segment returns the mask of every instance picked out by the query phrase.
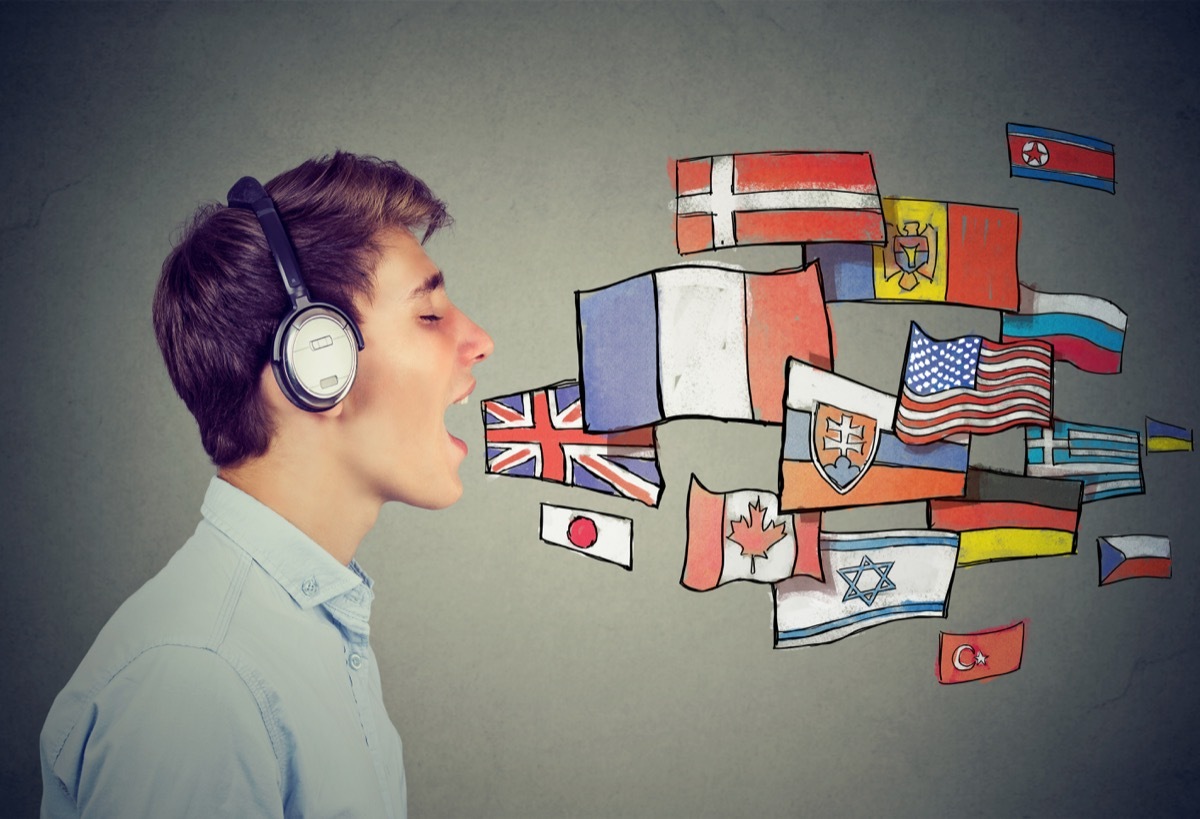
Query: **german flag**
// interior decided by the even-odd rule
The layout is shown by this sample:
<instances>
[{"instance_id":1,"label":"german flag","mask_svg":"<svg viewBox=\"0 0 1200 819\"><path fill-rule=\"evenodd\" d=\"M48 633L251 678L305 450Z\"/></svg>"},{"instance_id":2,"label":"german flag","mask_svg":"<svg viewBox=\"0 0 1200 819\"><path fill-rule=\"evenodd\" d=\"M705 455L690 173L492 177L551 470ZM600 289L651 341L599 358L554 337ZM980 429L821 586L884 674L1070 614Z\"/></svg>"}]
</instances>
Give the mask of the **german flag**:
<instances>
[{"instance_id":1,"label":"german flag","mask_svg":"<svg viewBox=\"0 0 1200 819\"><path fill-rule=\"evenodd\" d=\"M974 468L967 472L966 495L961 499L939 499L929 501L929 528L960 532L959 566L964 566L1000 560L1073 554L1076 550L1076 538L1083 491L1082 482L1030 477Z\"/></svg>"}]
</instances>

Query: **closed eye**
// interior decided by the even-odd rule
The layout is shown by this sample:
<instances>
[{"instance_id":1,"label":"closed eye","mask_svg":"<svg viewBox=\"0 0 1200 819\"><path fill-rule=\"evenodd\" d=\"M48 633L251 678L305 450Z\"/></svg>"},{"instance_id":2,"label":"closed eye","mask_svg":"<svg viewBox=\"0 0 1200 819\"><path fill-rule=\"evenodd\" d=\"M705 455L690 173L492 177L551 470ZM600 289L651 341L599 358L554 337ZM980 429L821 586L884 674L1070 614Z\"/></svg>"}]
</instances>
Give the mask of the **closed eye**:
<instances>
[{"instance_id":1,"label":"closed eye","mask_svg":"<svg viewBox=\"0 0 1200 819\"><path fill-rule=\"evenodd\" d=\"M442 316L438 315L430 314L426 314L419 317L421 321L430 324L436 324L442 320Z\"/></svg>"}]
</instances>

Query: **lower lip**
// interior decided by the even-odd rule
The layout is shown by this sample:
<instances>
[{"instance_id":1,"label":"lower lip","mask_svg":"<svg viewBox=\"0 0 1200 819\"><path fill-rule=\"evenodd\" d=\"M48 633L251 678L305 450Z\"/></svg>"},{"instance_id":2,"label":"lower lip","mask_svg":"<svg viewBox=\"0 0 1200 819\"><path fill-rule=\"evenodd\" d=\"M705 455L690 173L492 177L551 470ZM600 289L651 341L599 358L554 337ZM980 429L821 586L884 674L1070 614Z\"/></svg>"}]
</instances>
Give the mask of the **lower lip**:
<instances>
[{"instance_id":1,"label":"lower lip","mask_svg":"<svg viewBox=\"0 0 1200 819\"><path fill-rule=\"evenodd\" d=\"M468 451L468 446L464 441L448 433L447 434L448 436L453 445L454 445L461 451L463 455L466 455Z\"/></svg>"}]
</instances>

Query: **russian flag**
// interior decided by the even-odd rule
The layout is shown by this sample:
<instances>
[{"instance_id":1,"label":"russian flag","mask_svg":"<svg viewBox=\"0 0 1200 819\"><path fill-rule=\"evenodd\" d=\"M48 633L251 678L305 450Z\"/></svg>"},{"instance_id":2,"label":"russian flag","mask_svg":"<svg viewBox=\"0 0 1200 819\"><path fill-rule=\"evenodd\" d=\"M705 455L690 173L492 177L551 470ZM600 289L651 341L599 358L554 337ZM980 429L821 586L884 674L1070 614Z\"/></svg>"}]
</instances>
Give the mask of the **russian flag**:
<instances>
[{"instance_id":1,"label":"russian flag","mask_svg":"<svg viewBox=\"0 0 1200 819\"><path fill-rule=\"evenodd\" d=\"M1083 371L1101 374L1113 374L1121 372L1121 361L1128 316L1114 303L1091 295L1044 293L1021 283L1018 313L1002 315L1001 339L1005 342L1039 339L1052 344L1054 360L1069 363Z\"/></svg>"},{"instance_id":2,"label":"russian flag","mask_svg":"<svg viewBox=\"0 0 1200 819\"><path fill-rule=\"evenodd\" d=\"M1007 136L1010 158L1010 176L1060 182L1115 193L1115 171L1114 146L1110 143L1086 136L1034 126L1007 123Z\"/></svg>"},{"instance_id":3,"label":"russian flag","mask_svg":"<svg viewBox=\"0 0 1200 819\"><path fill-rule=\"evenodd\" d=\"M1097 538L1099 567L1099 586L1108 585L1119 581L1138 577L1167 579L1171 577L1171 553L1169 540L1166 536L1148 535L1122 535L1118 536L1105 536Z\"/></svg>"}]
</instances>

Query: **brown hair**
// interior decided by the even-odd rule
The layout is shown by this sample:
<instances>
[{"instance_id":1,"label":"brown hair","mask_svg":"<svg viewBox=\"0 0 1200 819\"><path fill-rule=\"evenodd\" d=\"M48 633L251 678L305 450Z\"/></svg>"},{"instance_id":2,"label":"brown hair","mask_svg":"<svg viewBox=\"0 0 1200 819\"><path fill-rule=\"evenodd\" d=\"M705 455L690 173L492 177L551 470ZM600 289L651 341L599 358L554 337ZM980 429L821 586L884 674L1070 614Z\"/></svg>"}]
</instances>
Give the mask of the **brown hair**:
<instances>
[{"instance_id":1,"label":"brown hair","mask_svg":"<svg viewBox=\"0 0 1200 819\"><path fill-rule=\"evenodd\" d=\"M230 466L266 452L274 429L258 387L261 370L269 362L275 328L291 306L262 230L252 212L209 202L199 208L164 262L153 303L154 330L173 386L197 421L204 448L216 466ZM451 220L443 204L423 182L396 163L339 151L330 156L309 160L265 183L287 230L312 299L332 303L360 322L355 299L372 299L375 267L381 253L379 234L389 228L404 228L424 241Z\"/></svg>"}]
</instances>

